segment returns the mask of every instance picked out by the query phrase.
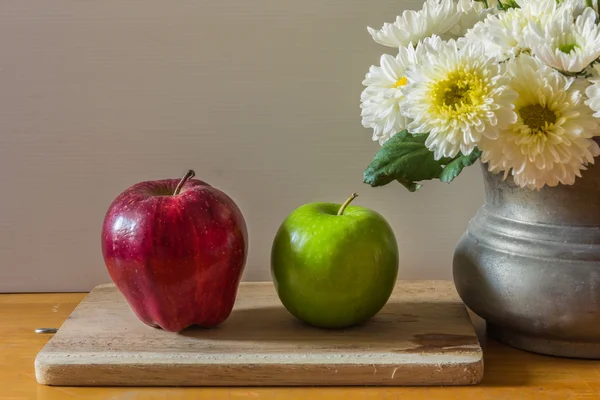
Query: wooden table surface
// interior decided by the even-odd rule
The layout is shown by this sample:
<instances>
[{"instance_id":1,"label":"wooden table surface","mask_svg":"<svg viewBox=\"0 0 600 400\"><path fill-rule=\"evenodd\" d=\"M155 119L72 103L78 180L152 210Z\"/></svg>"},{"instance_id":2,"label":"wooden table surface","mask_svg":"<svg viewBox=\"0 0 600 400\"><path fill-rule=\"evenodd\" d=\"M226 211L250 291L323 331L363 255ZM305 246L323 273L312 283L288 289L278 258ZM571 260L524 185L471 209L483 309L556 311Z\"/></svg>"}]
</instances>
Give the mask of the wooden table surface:
<instances>
[{"instance_id":1,"label":"wooden table surface","mask_svg":"<svg viewBox=\"0 0 600 400\"><path fill-rule=\"evenodd\" d=\"M90 399L196 399L227 400L260 399L313 400L339 398L344 400L397 399L409 400L428 399L461 400L472 399L483 400L520 399L568 400L573 399L600 399L600 361L573 360L538 355L513 349L486 338L484 326L479 318L474 318L484 350L485 372L483 383L477 386L461 387L405 387L379 388L375 387L307 388L110 388L50 387L37 384L34 373L34 357L51 336L34 333L34 329L41 327L59 327L86 294L0 294L0 399L69 399L73 398Z\"/></svg>"}]
</instances>

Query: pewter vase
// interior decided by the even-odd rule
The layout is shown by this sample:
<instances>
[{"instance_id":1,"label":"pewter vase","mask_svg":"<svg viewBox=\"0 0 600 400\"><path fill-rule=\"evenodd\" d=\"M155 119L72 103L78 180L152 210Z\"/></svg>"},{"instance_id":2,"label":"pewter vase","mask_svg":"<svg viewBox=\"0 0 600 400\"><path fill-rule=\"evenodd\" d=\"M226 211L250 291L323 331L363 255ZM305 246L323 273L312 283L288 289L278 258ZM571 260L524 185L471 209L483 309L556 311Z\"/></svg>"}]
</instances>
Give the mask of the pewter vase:
<instances>
[{"instance_id":1,"label":"pewter vase","mask_svg":"<svg viewBox=\"0 0 600 400\"><path fill-rule=\"evenodd\" d=\"M482 165L485 187L485 203L470 222L455 250L453 265L454 280L458 292L465 304L486 321L489 335L508 345L529 351L557 356L600 359L600 162L596 162L571 186L545 187L539 191L518 188L510 178L505 180L499 175L488 172L486 164Z\"/></svg>"}]
</instances>

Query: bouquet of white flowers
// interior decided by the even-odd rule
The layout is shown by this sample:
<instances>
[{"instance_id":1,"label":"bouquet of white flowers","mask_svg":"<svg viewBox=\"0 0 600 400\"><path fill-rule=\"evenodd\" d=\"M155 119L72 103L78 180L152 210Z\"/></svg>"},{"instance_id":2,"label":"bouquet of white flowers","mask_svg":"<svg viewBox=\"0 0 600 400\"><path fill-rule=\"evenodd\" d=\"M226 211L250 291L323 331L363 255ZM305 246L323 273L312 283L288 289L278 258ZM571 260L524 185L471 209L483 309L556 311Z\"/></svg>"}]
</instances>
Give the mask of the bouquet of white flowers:
<instances>
[{"instance_id":1,"label":"bouquet of white flowers","mask_svg":"<svg viewBox=\"0 0 600 400\"><path fill-rule=\"evenodd\" d=\"M485 0L481 2L467 0L427 0L420 11L405 10L393 23L385 23L380 30L369 28L369 32L377 43L398 49L397 55L382 55L379 66L371 66L363 83L366 87L361 96L362 122L365 127L373 129L373 138L383 146L364 173L364 182L377 187L397 180L413 192L420 187L419 181L434 179L450 182L465 168L480 158L491 172L511 176L519 187L534 189L561 184L571 185L600 153L600 148L593 136L600 136L600 30L597 0Z\"/></svg>"}]
</instances>

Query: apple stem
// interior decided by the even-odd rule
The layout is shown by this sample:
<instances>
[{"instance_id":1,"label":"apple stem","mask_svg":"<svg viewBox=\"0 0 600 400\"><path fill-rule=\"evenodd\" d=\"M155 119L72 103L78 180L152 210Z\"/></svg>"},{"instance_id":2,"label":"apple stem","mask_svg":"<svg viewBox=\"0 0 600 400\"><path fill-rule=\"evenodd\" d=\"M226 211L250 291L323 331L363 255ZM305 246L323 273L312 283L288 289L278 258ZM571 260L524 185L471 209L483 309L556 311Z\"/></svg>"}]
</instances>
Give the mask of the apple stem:
<instances>
[{"instance_id":1,"label":"apple stem","mask_svg":"<svg viewBox=\"0 0 600 400\"><path fill-rule=\"evenodd\" d=\"M353 193L341 206L337 214L338 216L342 215L345 209L358 195L357 193Z\"/></svg>"},{"instance_id":2,"label":"apple stem","mask_svg":"<svg viewBox=\"0 0 600 400\"><path fill-rule=\"evenodd\" d=\"M189 170L185 175L180 181L177 186L174 192L174 196L179 194L183 186L187 181L195 176L195 172L193 170Z\"/></svg>"}]
</instances>

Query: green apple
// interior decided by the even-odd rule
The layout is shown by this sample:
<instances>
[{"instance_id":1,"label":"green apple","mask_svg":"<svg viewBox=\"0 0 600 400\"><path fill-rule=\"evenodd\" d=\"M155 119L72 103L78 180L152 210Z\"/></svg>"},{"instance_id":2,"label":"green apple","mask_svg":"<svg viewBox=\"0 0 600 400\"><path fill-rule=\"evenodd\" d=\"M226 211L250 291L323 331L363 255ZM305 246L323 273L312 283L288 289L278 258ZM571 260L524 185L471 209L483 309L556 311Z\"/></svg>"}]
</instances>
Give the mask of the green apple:
<instances>
[{"instance_id":1,"label":"green apple","mask_svg":"<svg viewBox=\"0 0 600 400\"><path fill-rule=\"evenodd\" d=\"M282 303L291 314L309 324L324 328L342 328L360 324L377 314L387 302L393 290L398 272L398 247L392 228L380 214L367 208L348 205L358 195L354 194L342 205L322 202L306 204L294 210L284 221L277 231L271 250L271 272L277 293Z\"/></svg>"}]
</instances>

